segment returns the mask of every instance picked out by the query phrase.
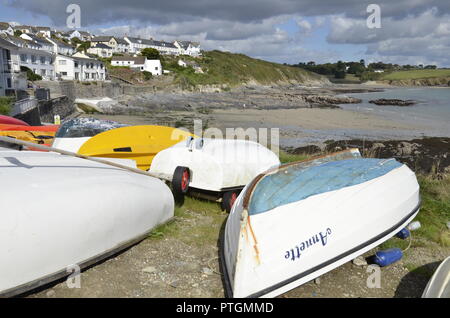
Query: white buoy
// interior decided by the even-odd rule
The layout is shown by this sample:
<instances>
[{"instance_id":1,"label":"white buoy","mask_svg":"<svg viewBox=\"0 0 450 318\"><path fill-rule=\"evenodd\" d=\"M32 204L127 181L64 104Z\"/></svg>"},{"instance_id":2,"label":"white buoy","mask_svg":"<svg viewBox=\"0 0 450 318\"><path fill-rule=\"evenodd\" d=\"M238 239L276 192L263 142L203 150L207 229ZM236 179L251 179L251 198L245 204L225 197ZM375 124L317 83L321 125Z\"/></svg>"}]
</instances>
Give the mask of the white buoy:
<instances>
[{"instance_id":1,"label":"white buoy","mask_svg":"<svg viewBox=\"0 0 450 318\"><path fill-rule=\"evenodd\" d=\"M421 227L421 223L419 221L415 221L411 223L410 223L407 228L409 229L407 230L414 231L420 228Z\"/></svg>"}]
</instances>

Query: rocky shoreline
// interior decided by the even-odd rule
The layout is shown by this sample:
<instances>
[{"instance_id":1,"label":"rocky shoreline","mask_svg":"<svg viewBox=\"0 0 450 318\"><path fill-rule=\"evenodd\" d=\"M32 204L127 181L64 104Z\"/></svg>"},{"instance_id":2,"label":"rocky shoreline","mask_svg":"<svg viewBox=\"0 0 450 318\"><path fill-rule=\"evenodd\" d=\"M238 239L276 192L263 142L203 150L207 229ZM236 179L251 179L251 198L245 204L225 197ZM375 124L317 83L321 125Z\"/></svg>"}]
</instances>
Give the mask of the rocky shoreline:
<instances>
[{"instance_id":1,"label":"rocky shoreline","mask_svg":"<svg viewBox=\"0 0 450 318\"><path fill-rule=\"evenodd\" d=\"M412 106L416 104L417 104L417 102L413 100L409 100L391 99L385 99L381 98L383 99L372 100L368 102L379 106L404 106L402 107L408 106Z\"/></svg>"},{"instance_id":2,"label":"rocky shoreline","mask_svg":"<svg viewBox=\"0 0 450 318\"><path fill-rule=\"evenodd\" d=\"M103 113L117 115L145 113L159 111L190 111L201 110L206 111L217 109L227 109L231 108L244 109L282 109L305 108L339 108L339 104L350 104L361 103L360 99L344 96L339 96L336 94L344 94L348 91L344 89L340 90L334 87L327 88L309 87L295 85L290 86L245 86L233 89L229 91L206 92L162 92L134 95L123 95L113 100L106 102L100 101L97 105ZM363 92L368 91L367 89L352 89L348 92Z\"/></svg>"},{"instance_id":3,"label":"rocky shoreline","mask_svg":"<svg viewBox=\"0 0 450 318\"><path fill-rule=\"evenodd\" d=\"M443 138L434 137L421 139L405 140L373 141L352 139L352 140L328 141L324 148L314 145L297 148L290 148L285 150L292 154L303 154L312 155L324 152L329 153L343 150L351 148L358 148L364 157L377 158L394 158L407 165L416 172L426 174L435 174L450 173L450 138L441 137Z\"/></svg>"}]
</instances>

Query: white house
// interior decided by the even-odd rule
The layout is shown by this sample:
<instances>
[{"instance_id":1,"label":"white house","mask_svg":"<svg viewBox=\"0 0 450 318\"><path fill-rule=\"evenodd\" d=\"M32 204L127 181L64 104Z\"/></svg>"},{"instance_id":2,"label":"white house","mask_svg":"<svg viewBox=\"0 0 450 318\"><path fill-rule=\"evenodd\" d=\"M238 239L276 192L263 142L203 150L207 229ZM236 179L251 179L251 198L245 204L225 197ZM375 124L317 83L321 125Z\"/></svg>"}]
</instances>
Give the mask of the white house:
<instances>
[{"instance_id":1,"label":"white house","mask_svg":"<svg viewBox=\"0 0 450 318\"><path fill-rule=\"evenodd\" d=\"M156 76L162 75L163 71L162 70L162 66L160 60L149 60L143 56L131 57L133 56L116 56L112 58L111 65L114 66L125 66L129 67L133 69L137 69L140 71L146 71L151 73Z\"/></svg>"},{"instance_id":2,"label":"white house","mask_svg":"<svg viewBox=\"0 0 450 318\"><path fill-rule=\"evenodd\" d=\"M129 53L130 49L130 44L125 39L125 38L116 37L117 45L116 49L115 49L114 53Z\"/></svg>"},{"instance_id":3,"label":"white house","mask_svg":"<svg viewBox=\"0 0 450 318\"><path fill-rule=\"evenodd\" d=\"M42 46L32 41L25 40L19 37L12 36L5 34L0 34L0 38L2 38L7 41L19 47L24 48L29 48L38 50L42 48Z\"/></svg>"},{"instance_id":4,"label":"white house","mask_svg":"<svg viewBox=\"0 0 450 318\"><path fill-rule=\"evenodd\" d=\"M102 43L97 43L95 46L91 47L87 50L88 53L97 55L98 56L104 58L108 58L112 56L114 52L112 48Z\"/></svg>"},{"instance_id":5,"label":"white house","mask_svg":"<svg viewBox=\"0 0 450 318\"><path fill-rule=\"evenodd\" d=\"M20 59L20 66L26 67L32 70L36 74L41 76L45 80L55 80L55 67L54 65L55 55L41 50L37 50L26 48L19 48L18 51Z\"/></svg>"},{"instance_id":6,"label":"white house","mask_svg":"<svg viewBox=\"0 0 450 318\"><path fill-rule=\"evenodd\" d=\"M42 47L38 48L47 52L52 53L54 52L54 44L50 42L47 38L45 38L31 34L25 34L25 33L20 36L20 37L25 40L35 42L35 43L40 45Z\"/></svg>"},{"instance_id":7,"label":"white house","mask_svg":"<svg viewBox=\"0 0 450 318\"><path fill-rule=\"evenodd\" d=\"M34 27L34 29L33 30L36 35L42 36L47 38L51 38L52 32L50 28L51 27L41 27L37 26L39 27Z\"/></svg>"},{"instance_id":8,"label":"white house","mask_svg":"<svg viewBox=\"0 0 450 318\"><path fill-rule=\"evenodd\" d=\"M0 39L0 96L4 96L9 89L10 91L19 89L24 91L27 87L26 75L20 71L20 66L18 54L18 47L11 43L1 38Z\"/></svg>"},{"instance_id":9,"label":"white house","mask_svg":"<svg viewBox=\"0 0 450 318\"><path fill-rule=\"evenodd\" d=\"M161 54L168 55L179 55L179 49L172 43L161 41L151 41L153 42L151 46L151 48L157 49Z\"/></svg>"},{"instance_id":10,"label":"white house","mask_svg":"<svg viewBox=\"0 0 450 318\"><path fill-rule=\"evenodd\" d=\"M128 42L129 46L129 53L133 54L137 54L138 53L142 50L146 48L150 48L153 42L154 41L149 40L131 37L125 37L124 40Z\"/></svg>"},{"instance_id":11,"label":"white house","mask_svg":"<svg viewBox=\"0 0 450 318\"><path fill-rule=\"evenodd\" d=\"M184 55L188 55L196 57L201 55L201 50L200 43L196 42L184 41L180 41L178 40L173 43L178 49L179 50L179 54Z\"/></svg>"},{"instance_id":12,"label":"white house","mask_svg":"<svg viewBox=\"0 0 450 318\"><path fill-rule=\"evenodd\" d=\"M0 22L0 34L7 34L13 36L14 34L14 29L8 24L10 23Z\"/></svg>"},{"instance_id":13,"label":"white house","mask_svg":"<svg viewBox=\"0 0 450 318\"><path fill-rule=\"evenodd\" d=\"M92 39L92 35L89 32L85 31L73 30L75 31L73 31L66 33L66 37L70 40L74 39L72 38L77 38L82 41L89 41Z\"/></svg>"},{"instance_id":14,"label":"white house","mask_svg":"<svg viewBox=\"0 0 450 318\"><path fill-rule=\"evenodd\" d=\"M83 54L78 53L73 56L69 56L59 55L56 56L55 67L57 77L62 80L74 80L86 82L87 81L104 81L106 78L106 68L102 62L98 60L90 58Z\"/></svg>"},{"instance_id":15,"label":"white house","mask_svg":"<svg viewBox=\"0 0 450 318\"><path fill-rule=\"evenodd\" d=\"M91 39L91 47L95 47L98 44L103 44L108 46L112 48L114 52L117 52L118 48L118 42L116 38L112 36L98 36Z\"/></svg>"},{"instance_id":16,"label":"white house","mask_svg":"<svg viewBox=\"0 0 450 318\"><path fill-rule=\"evenodd\" d=\"M69 56L74 54L75 52L75 48L68 44L62 41L55 39L49 38L46 40L52 44L53 44L53 52L54 54L69 55Z\"/></svg>"}]
</instances>

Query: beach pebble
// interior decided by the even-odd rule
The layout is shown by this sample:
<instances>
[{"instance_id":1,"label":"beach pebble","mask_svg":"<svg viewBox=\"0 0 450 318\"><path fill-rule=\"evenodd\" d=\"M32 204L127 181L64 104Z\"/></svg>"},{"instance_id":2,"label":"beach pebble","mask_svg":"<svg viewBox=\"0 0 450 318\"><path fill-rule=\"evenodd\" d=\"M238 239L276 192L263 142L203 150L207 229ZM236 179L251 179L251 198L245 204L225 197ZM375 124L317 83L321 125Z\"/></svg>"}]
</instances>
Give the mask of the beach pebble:
<instances>
[{"instance_id":1,"label":"beach pebble","mask_svg":"<svg viewBox=\"0 0 450 318\"><path fill-rule=\"evenodd\" d=\"M210 275L212 275L214 273L210 268L204 267L202 270L203 274Z\"/></svg>"},{"instance_id":2,"label":"beach pebble","mask_svg":"<svg viewBox=\"0 0 450 318\"><path fill-rule=\"evenodd\" d=\"M358 256L360 257L355 258L352 262L354 265L359 266L366 266L367 264L367 262L363 256Z\"/></svg>"},{"instance_id":3,"label":"beach pebble","mask_svg":"<svg viewBox=\"0 0 450 318\"><path fill-rule=\"evenodd\" d=\"M321 279L320 281L320 277L319 277L315 279L314 282L316 285L320 285Z\"/></svg>"},{"instance_id":4,"label":"beach pebble","mask_svg":"<svg viewBox=\"0 0 450 318\"><path fill-rule=\"evenodd\" d=\"M52 298L56 296L56 292L53 290L51 290L47 292L46 295L47 297Z\"/></svg>"},{"instance_id":5,"label":"beach pebble","mask_svg":"<svg viewBox=\"0 0 450 318\"><path fill-rule=\"evenodd\" d=\"M148 266L150 267L147 267L143 269L142 268L142 272L147 273L154 273L158 270L154 267L152 266Z\"/></svg>"}]
</instances>

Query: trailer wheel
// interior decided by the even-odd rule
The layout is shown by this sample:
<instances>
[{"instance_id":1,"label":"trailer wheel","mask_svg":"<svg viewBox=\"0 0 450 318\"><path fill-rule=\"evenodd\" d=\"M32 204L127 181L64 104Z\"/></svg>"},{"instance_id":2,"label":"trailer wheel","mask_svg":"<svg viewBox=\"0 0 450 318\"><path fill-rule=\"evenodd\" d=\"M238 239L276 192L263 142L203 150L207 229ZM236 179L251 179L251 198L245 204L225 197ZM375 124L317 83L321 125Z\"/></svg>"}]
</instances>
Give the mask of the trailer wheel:
<instances>
[{"instance_id":1,"label":"trailer wheel","mask_svg":"<svg viewBox=\"0 0 450 318\"><path fill-rule=\"evenodd\" d=\"M172 181L172 187L175 195L184 195L188 192L189 188L190 180L190 173L189 168L185 167L177 167L174 173Z\"/></svg>"},{"instance_id":2,"label":"trailer wheel","mask_svg":"<svg viewBox=\"0 0 450 318\"><path fill-rule=\"evenodd\" d=\"M233 206L239 195L239 193L235 191L230 191L223 194L222 201L221 205L223 210L224 210L228 213L230 213Z\"/></svg>"}]
</instances>

